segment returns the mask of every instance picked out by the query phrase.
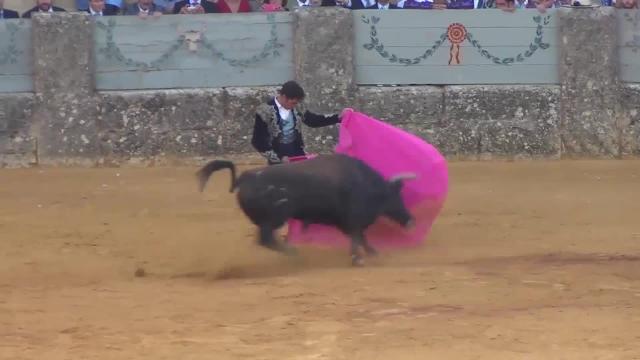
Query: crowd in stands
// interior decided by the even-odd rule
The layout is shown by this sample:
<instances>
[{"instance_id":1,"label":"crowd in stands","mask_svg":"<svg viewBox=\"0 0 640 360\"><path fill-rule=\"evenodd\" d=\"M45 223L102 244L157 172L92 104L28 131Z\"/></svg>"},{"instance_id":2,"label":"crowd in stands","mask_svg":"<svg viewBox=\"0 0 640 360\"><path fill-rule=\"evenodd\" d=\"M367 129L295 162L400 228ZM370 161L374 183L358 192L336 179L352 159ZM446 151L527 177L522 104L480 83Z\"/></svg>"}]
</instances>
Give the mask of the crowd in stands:
<instances>
[{"instance_id":1,"label":"crowd in stands","mask_svg":"<svg viewBox=\"0 0 640 360\"><path fill-rule=\"evenodd\" d=\"M288 5L288 0L76 0L76 8L95 16L123 15L148 16L167 14L191 14L289 11L289 5L294 7L317 6L339 6L355 10L362 9L488 9L495 8L507 11L513 11L524 8L536 8L541 11L550 8L565 6L612 6L628 9L638 9L638 0L290 0L296 2ZM34 12L45 12L68 11L61 7L54 5L54 0L35 0L35 6L22 14L12 10L4 8L4 0L0 0L0 19L9 18L30 18Z\"/></svg>"}]
</instances>

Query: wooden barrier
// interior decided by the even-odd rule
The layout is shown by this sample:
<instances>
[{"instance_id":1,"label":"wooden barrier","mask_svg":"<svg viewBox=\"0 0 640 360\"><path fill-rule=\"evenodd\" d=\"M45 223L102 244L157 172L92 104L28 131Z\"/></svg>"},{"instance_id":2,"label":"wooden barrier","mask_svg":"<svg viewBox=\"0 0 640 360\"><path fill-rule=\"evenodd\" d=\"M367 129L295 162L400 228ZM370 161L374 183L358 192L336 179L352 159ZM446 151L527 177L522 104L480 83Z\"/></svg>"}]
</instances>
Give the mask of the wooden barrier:
<instances>
[{"instance_id":1,"label":"wooden barrier","mask_svg":"<svg viewBox=\"0 0 640 360\"><path fill-rule=\"evenodd\" d=\"M5 19L0 21L0 93L13 92L29 92L33 91L33 77L31 35L31 22L27 19Z\"/></svg>"},{"instance_id":2,"label":"wooden barrier","mask_svg":"<svg viewBox=\"0 0 640 360\"><path fill-rule=\"evenodd\" d=\"M616 13L617 18L618 34L619 59L620 65L619 74L621 81L631 83L636 83L640 82L640 11L636 10L626 10L618 9Z\"/></svg>"},{"instance_id":3,"label":"wooden barrier","mask_svg":"<svg viewBox=\"0 0 640 360\"><path fill-rule=\"evenodd\" d=\"M356 82L361 85L372 84L558 84L558 59L557 28L553 9L544 14L532 9L522 9L511 13L492 9L470 10L402 10L396 11L362 10L354 12Z\"/></svg>"},{"instance_id":4,"label":"wooden barrier","mask_svg":"<svg viewBox=\"0 0 640 360\"><path fill-rule=\"evenodd\" d=\"M292 40L292 14L283 12L279 13L208 14L202 15L163 15L157 18L140 19L134 16L105 17L97 19L95 32L96 89L104 90L217 87L232 86L262 86L279 84L293 77Z\"/></svg>"}]
</instances>

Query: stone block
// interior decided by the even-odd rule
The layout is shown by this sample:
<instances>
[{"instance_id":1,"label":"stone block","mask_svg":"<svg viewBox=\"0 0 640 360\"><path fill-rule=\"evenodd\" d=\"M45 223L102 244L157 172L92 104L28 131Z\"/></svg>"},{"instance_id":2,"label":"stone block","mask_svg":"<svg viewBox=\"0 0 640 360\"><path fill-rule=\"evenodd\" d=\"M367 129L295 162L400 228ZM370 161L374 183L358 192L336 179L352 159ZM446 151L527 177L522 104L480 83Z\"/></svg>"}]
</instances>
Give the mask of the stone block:
<instances>
[{"instance_id":1,"label":"stone block","mask_svg":"<svg viewBox=\"0 0 640 360\"><path fill-rule=\"evenodd\" d=\"M560 141L558 127L559 88L554 86L508 85L510 86L450 86L445 89L445 117L431 126L413 125L416 130L423 134L427 140L447 155L465 158L484 157L512 158L527 157L558 157L560 153Z\"/></svg>"},{"instance_id":2,"label":"stone block","mask_svg":"<svg viewBox=\"0 0 640 360\"><path fill-rule=\"evenodd\" d=\"M34 85L35 91L53 97L64 93L89 94L93 93L94 86L93 67L93 27L89 15L81 12L57 12L53 13L33 13L32 20L34 71Z\"/></svg>"},{"instance_id":3,"label":"stone block","mask_svg":"<svg viewBox=\"0 0 640 360\"><path fill-rule=\"evenodd\" d=\"M99 122L103 157L130 158L162 156L173 153L179 154L190 153L192 148L201 141L193 134L200 132L203 140L205 133L211 132L223 117L222 90L204 90L200 91L171 90L163 91L106 92L102 94Z\"/></svg>"},{"instance_id":4,"label":"stone block","mask_svg":"<svg viewBox=\"0 0 640 360\"><path fill-rule=\"evenodd\" d=\"M561 82L561 134L563 149L563 157L597 157L610 158L619 156L620 140L617 124L617 114L620 85L618 77L618 47L615 9L610 7L603 7L594 9L559 8L557 12L559 17L558 25L561 41L559 71Z\"/></svg>"},{"instance_id":5,"label":"stone block","mask_svg":"<svg viewBox=\"0 0 640 360\"><path fill-rule=\"evenodd\" d=\"M34 68L34 87L36 95L32 134L39 139L41 156L43 160L48 158L75 157L94 159L99 156L100 150L96 120L99 100L94 97L92 56L93 50L92 25L88 14L80 13L57 12L33 14L32 21Z\"/></svg>"},{"instance_id":6,"label":"stone block","mask_svg":"<svg viewBox=\"0 0 640 360\"><path fill-rule=\"evenodd\" d=\"M222 148L217 154L229 154L250 153L255 151L251 145L255 116L255 109L262 103L271 97L277 95L277 90L281 87L275 87L237 88L229 88L225 89L224 115L219 127L223 135L220 140Z\"/></svg>"},{"instance_id":7,"label":"stone block","mask_svg":"<svg viewBox=\"0 0 640 360\"><path fill-rule=\"evenodd\" d=\"M32 135L39 138L41 157L44 159L48 157L81 157L94 158L99 155L98 128L96 122L98 107L98 99L91 97L77 97L70 93L62 93L58 95L47 97L42 94L36 94L36 100L32 120Z\"/></svg>"},{"instance_id":8,"label":"stone block","mask_svg":"<svg viewBox=\"0 0 640 360\"><path fill-rule=\"evenodd\" d=\"M251 138L256 107L277 91L274 87L258 88L172 90L164 91L106 92L102 94L101 108L99 117L104 156L112 156L120 159L146 157L171 156L198 156L207 157L252 152Z\"/></svg>"},{"instance_id":9,"label":"stone block","mask_svg":"<svg viewBox=\"0 0 640 360\"><path fill-rule=\"evenodd\" d=\"M0 96L0 167L24 166L36 160L35 155L36 146L35 139L30 135L31 120L34 98L31 94L9 94Z\"/></svg>"},{"instance_id":10,"label":"stone block","mask_svg":"<svg viewBox=\"0 0 640 360\"><path fill-rule=\"evenodd\" d=\"M621 156L636 156L640 155L640 84L626 84L621 90L621 110L618 119L618 124L621 135Z\"/></svg>"},{"instance_id":11,"label":"stone block","mask_svg":"<svg viewBox=\"0 0 640 360\"><path fill-rule=\"evenodd\" d=\"M339 129L339 125L320 128L310 128L303 125L303 137L305 144L305 150L309 153L314 153L318 154L327 153L333 153L338 140Z\"/></svg>"},{"instance_id":12,"label":"stone block","mask_svg":"<svg viewBox=\"0 0 640 360\"><path fill-rule=\"evenodd\" d=\"M442 120L444 108L444 87L428 86L379 87L363 87L359 88L357 101L354 107L355 110L377 119L393 124L402 124L407 123L422 124L432 124Z\"/></svg>"},{"instance_id":13,"label":"stone block","mask_svg":"<svg viewBox=\"0 0 640 360\"><path fill-rule=\"evenodd\" d=\"M171 127L167 121L167 113L182 111L178 108L173 109L172 104L168 104L166 92L126 92L121 94L105 93L101 95L100 110L97 119L100 125L99 135L101 148L100 152L102 157L125 158L133 158L155 156L162 154L167 145L170 134Z\"/></svg>"},{"instance_id":14,"label":"stone block","mask_svg":"<svg viewBox=\"0 0 640 360\"><path fill-rule=\"evenodd\" d=\"M353 62L353 22L350 10L339 7L323 7L319 8L300 8L295 11L294 50L295 78L304 88L307 95L306 101L311 111L326 112L340 111L345 107L351 105L357 88L354 79L355 72Z\"/></svg>"},{"instance_id":15,"label":"stone block","mask_svg":"<svg viewBox=\"0 0 640 360\"><path fill-rule=\"evenodd\" d=\"M354 79L355 71L353 60L353 22L350 10L339 7L321 7L319 8L300 8L295 10L294 53L295 79L304 87L306 95L305 106L312 112L324 114L339 113L346 107L353 107L356 98L357 86ZM324 153L333 152L338 136L338 126L332 126L321 128L313 128L303 127L303 137L307 152L312 153Z\"/></svg>"},{"instance_id":16,"label":"stone block","mask_svg":"<svg viewBox=\"0 0 640 360\"><path fill-rule=\"evenodd\" d=\"M34 102L34 97L32 94L24 93L18 94L6 94L0 95L0 131L4 134L10 133L16 131L20 131L28 128L30 124L30 119Z\"/></svg>"}]
</instances>

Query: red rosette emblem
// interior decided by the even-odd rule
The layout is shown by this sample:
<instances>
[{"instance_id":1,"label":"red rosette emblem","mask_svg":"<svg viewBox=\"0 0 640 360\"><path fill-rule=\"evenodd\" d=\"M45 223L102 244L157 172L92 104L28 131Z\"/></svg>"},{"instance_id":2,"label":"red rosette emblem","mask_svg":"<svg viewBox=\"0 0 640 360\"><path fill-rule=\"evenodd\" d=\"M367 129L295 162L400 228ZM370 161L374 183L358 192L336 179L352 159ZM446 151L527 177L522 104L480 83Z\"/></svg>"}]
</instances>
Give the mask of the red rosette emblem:
<instances>
[{"instance_id":1,"label":"red rosette emblem","mask_svg":"<svg viewBox=\"0 0 640 360\"><path fill-rule=\"evenodd\" d=\"M454 64L460 64L460 59L461 57L459 44L463 42L466 38L467 34L466 28L462 24L458 23L453 23L448 26L447 33L448 40L451 42L450 54L449 65Z\"/></svg>"},{"instance_id":2,"label":"red rosette emblem","mask_svg":"<svg viewBox=\"0 0 640 360\"><path fill-rule=\"evenodd\" d=\"M466 29L463 24L457 23L453 23L448 26L447 34L449 41L453 44L459 44L463 42L466 38L467 33Z\"/></svg>"}]
</instances>

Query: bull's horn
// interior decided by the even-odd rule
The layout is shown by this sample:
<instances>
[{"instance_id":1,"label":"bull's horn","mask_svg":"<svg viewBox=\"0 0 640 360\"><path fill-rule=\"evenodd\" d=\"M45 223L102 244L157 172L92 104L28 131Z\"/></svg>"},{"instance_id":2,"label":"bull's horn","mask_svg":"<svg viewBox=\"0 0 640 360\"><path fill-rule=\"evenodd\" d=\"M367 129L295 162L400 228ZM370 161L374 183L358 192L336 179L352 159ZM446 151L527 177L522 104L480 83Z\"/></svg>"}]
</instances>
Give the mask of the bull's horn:
<instances>
[{"instance_id":1,"label":"bull's horn","mask_svg":"<svg viewBox=\"0 0 640 360\"><path fill-rule=\"evenodd\" d=\"M393 182L401 180L415 179L418 176L414 173L401 173L393 176L387 181L392 182Z\"/></svg>"}]
</instances>

